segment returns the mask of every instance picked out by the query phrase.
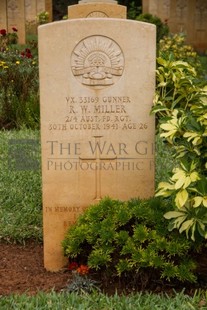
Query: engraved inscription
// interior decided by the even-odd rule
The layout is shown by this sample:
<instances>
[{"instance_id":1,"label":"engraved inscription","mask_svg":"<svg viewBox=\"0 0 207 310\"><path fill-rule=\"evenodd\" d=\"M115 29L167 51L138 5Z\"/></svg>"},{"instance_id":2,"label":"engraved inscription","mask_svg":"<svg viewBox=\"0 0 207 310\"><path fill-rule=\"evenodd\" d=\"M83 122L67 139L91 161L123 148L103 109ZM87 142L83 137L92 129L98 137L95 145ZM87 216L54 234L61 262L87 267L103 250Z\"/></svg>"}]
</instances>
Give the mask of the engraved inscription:
<instances>
[{"instance_id":1,"label":"engraved inscription","mask_svg":"<svg viewBox=\"0 0 207 310\"><path fill-rule=\"evenodd\" d=\"M94 162L98 164L102 161L109 161L117 159L117 157L102 157L100 156L101 152L100 148L95 148L94 153L95 153L95 157L86 158L84 157L79 157L80 160L85 161L90 161ZM95 189L94 200L99 200L102 198L101 193L101 171L100 169L96 169L95 172ZM102 138L102 136L94 136L96 142L97 139L98 141L99 145L100 143L100 138ZM113 146L111 143L110 147L111 147L111 145L113 150ZM114 155L116 155L115 153Z\"/></svg>"},{"instance_id":2,"label":"engraved inscription","mask_svg":"<svg viewBox=\"0 0 207 310\"><path fill-rule=\"evenodd\" d=\"M109 38L104 36L92 36L84 39L77 44L72 53L71 58L71 66L73 74L81 84L99 89L108 86L112 85L122 76L124 67L124 58L122 50L116 42Z\"/></svg>"},{"instance_id":3,"label":"engraved inscription","mask_svg":"<svg viewBox=\"0 0 207 310\"><path fill-rule=\"evenodd\" d=\"M92 17L93 18L101 18L99 17L103 18L107 18L108 17L107 14L103 13L105 12L97 11L92 11L94 12L90 12L86 17L88 18Z\"/></svg>"},{"instance_id":4,"label":"engraved inscription","mask_svg":"<svg viewBox=\"0 0 207 310\"><path fill-rule=\"evenodd\" d=\"M61 123L49 123L48 131L71 131L80 130L99 131L111 130L115 131L120 129L124 131L128 130L141 131L146 131L148 128L148 122L134 117L129 112L130 106L133 102L132 98L128 96L87 96L83 97L79 96L65 96L66 106L66 113Z\"/></svg>"}]
</instances>

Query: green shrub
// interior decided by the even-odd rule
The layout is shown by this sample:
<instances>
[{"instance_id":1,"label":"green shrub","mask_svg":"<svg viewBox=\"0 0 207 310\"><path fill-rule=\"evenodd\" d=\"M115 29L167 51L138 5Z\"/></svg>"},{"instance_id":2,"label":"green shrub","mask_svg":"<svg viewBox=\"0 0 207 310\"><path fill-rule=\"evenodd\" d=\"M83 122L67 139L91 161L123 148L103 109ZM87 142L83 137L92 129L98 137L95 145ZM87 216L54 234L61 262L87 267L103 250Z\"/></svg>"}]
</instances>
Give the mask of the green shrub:
<instances>
[{"instance_id":1,"label":"green shrub","mask_svg":"<svg viewBox=\"0 0 207 310\"><path fill-rule=\"evenodd\" d=\"M180 33L181 34L171 34L162 38L159 42L159 57L161 57L165 59L170 59L176 61L184 61L194 67L199 75L203 76L204 74L199 56L195 51L191 45L186 45L185 42L186 37L184 34Z\"/></svg>"},{"instance_id":2,"label":"green shrub","mask_svg":"<svg viewBox=\"0 0 207 310\"><path fill-rule=\"evenodd\" d=\"M195 265L189 254L192 249L192 242L187 239L176 231L169 233L167 227L167 222L162 216L170 208L158 198L143 200L138 199L125 202L105 198L99 204L91 206L85 212L78 220L74 226L70 227L63 242L64 253L71 260L75 259L79 262L87 264L91 268L97 270L105 271L108 277L115 275L127 275L132 281L138 277L144 270L148 271L150 275L160 276L169 280L174 278L183 281L188 281L192 282L196 281L196 277L194 273Z\"/></svg>"},{"instance_id":3,"label":"green shrub","mask_svg":"<svg viewBox=\"0 0 207 310\"><path fill-rule=\"evenodd\" d=\"M7 46L12 46L13 44L17 44L18 42L18 34L17 36L18 29L14 27L13 28L11 33L6 31L6 29L0 29L0 51L4 50L5 49L9 47Z\"/></svg>"},{"instance_id":4,"label":"green shrub","mask_svg":"<svg viewBox=\"0 0 207 310\"><path fill-rule=\"evenodd\" d=\"M166 214L165 217L171 220L169 226L169 230L178 229L180 233L185 232L188 238L190 235L192 240L199 239L199 235L207 239L207 155L206 151L207 147L207 89L206 82L201 82L195 69L189 63L182 61L176 61L169 59L158 58L157 79L157 84L156 95L152 111L157 114L158 125L160 136L165 142L172 146L176 162L168 182L160 182L158 186L157 196L168 197L172 198L171 212Z\"/></svg>"},{"instance_id":5,"label":"green shrub","mask_svg":"<svg viewBox=\"0 0 207 310\"><path fill-rule=\"evenodd\" d=\"M33 57L29 48L26 48L21 54L17 51L12 49L7 49L1 52L0 53L0 128L19 128L23 126L33 128L38 128L39 124L39 92L38 69L38 64L37 57Z\"/></svg>"},{"instance_id":6,"label":"green shrub","mask_svg":"<svg viewBox=\"0 0 207 310\"><path fill-rule=\"evenodd\" d=\"M49 12L45 11L40 12L37 16L37 20L39 25L43 25L44 24L49 23Z\"/></svg>"},{"instance_id":7,"label":"green shrub","mask_svg":"<svg viewBox=\"0 0 207 310\"><path fill-rule=\"evenodd\" d=\"M141 3L137 3L137 1L133 1L129 3L129 8L127 10L127 18L130 19L135 20L137 17L138 16L140 15L142 10Z\"/></svg>"}]
</instances>

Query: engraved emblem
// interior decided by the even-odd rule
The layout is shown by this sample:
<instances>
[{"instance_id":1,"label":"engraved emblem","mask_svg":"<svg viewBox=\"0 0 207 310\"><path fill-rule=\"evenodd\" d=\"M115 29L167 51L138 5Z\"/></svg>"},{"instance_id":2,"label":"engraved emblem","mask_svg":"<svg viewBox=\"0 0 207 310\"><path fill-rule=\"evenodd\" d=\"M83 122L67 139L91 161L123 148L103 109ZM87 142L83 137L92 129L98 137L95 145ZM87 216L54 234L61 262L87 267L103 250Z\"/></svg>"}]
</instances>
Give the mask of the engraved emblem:
<instances>
[{"instance_id":1,"label":"engraved emblem","mask_svg":"<svg viewBox=\"0 0 207 310\"><path fill-rule=\"evenodd\" d=\"M77 44L72 53L71 60L71 66L73 74L78 80L78 81L84 85L91 86L98 89L102 88L106 86L112 85L122 76L124 67L124 58L123 53L121 49L117 43L113 40L107 37L98 35L85 38Z\"/></svg>"},{"instance_id":2,"label":"engraved emblem","mask_svg":"<svg viewBox=\"0 0 207 310\"><path fill-rule=\"evenodd\" d=\"M90 13L87 15L87 18L93 17L94 18L101 18L99 17L103 18L107 18L108 17L104 12L98 11L94 11Z\"/></svg>"},{"instance_id":3,"label":"engraved emblem","mask_svg":"<svg viewBox=\"0 0 207 310\"><path fill-rule=\"evenodd\" d=\"M9 0L11 1L8 1L8 8L12 10L13 11L14 11L19 8L18 7L17 1L13 0Z\"/></svg>"}]
</instances>

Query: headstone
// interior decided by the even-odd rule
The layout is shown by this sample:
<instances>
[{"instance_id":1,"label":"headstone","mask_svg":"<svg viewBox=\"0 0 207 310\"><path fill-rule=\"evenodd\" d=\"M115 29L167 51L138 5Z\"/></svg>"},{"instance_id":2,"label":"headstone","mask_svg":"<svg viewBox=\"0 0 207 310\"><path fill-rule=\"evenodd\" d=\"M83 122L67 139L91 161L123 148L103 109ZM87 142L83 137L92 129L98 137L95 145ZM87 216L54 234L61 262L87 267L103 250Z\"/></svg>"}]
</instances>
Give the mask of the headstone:
<instances>
[{"instance_id":1,"label":"headstone","mask_svg":"<svg viewBox=\"0 0 207 310\"><path fill-rule=\"evenodd\" d=\"M6 0L1 0L1 4L0 15L0 29L7 29L7 21L6 6Z\"/></svg>"},{"instance_id":2,"label":"headstone","mask_svg":"<svg viewBox=\"0 0 207 310\"><path fill-rule=\"evenodd\" d=\"M52 9L52 0L36 0L37 2L36 7L37 5L37 13L40 13L45 11L49 13L49 21L52 21L53 12Z\"/></svg>"},{"instance_id":3,"label":"headstone","mask_svg":"<svg viewBox=\"0 0 207 310\"><path fill-rule=\"evenodd\" d=\"M52 15L53 17L52 10L52 0L25 0L25 14L26 30L27 34L36 34L37 32L38 22L37 18L38 14L45 11L49 13L49 21L52 21Z\"/></svg>"},{"instance_id":4,"label":"headstone","mask_svg":"<svg viewBox=\"0 0 207 310\"><path fill-rule=\"evenodd\" d=\"M154 117L150 115L155 86L155 56L156 52L155 33L155 26L151 24L115 18L84 18L63 21L45 25L39 27L39 55L40 77L41 119L42 170L44 233L44 263L47 270L56 271L65 265L67 260L63 256L61 243L69 226L75 223L78 216L91 204L96 203L106 196L116 199L127 200L136 197L145 198L154 196Z\"/></svg>"},{"instance_id":5,"label":"headstone","mask_svg":"<svg viewBox=\"0 0 207 310\"><path fill-rule=\"evenodd\" d=\"M14 27L18 29L18 43L20 44L24 44L25 42L25 11L24 0L7 0L7 16L8 20L7 22L8 28L6 29L10 32L12 32L12 28Z\"/></svg>"},{"instance_id":6,"label":"headstone","mask_svg":"<svg viewBox=\"0 0 207 310\"><path fill-rule=\"evenodd\" d=\"M198 52L204 53L207 49L207 39L206 41L207 33L207 0L144 0L142 2L143 13L149 13L158 16L163 22L167 22L169 26L171 33L178 33L183 32L186 36L186 42L194 47Z\"/></svg>"},{"instance_id":7,"label":"headstone","mask_svg":"<svg viewBox=\"0 0 207 310\"><path fill-rule=\"evenodd\" d=\"M25 14L26 32L28 34L36 34L37 32L37 10L36 1L32 0L25 0Z\"/></svg>"},{"instance_id":8,"label":"headstone","mask_svg":"<svg viewBox=\"0 0 207 310\"><path fill-rule=\"evenodd\" d=\"M41 0L37 1L37 5L36 3L37 7L37 12L39 13L45 11L45 0Z\"/></svg>"},{"instance_id":9,"label":"headstone","mask_svg":"<svg viewBox=\"0 0 207 310\"><path fill-rule=\"evenodd\" d=\"M75 5L70 5L68 8L68 19L77 18L124 18L125 20L127 14L125 6L119 5L118 6L117 1L112 0L108 0L104 2L102 2L82 0L83 1L79 1L79 4Z\"/></svg>"},{"instance_id":10,"label":"headstone","mask_svg":"<svg viewBox=\"0 0 207 310\"><path fill-rule=\"evenodd\" d=\"M45 0L45 12L46 10L49 14L49 20L51 23L53 16L53 5L52 0Z\"/></svg>"},{"instance_id":11,"label":"headstone","mask_svg":"<svg viewBox=\"0 0 207 310\"><path fill-rule=\"evenodd\" d=\"M31 22L35 21L36 20L37 12L36 5L36 1L32 0L25 0L25 9L26 21Z\"/></svg>"}]
</instances>

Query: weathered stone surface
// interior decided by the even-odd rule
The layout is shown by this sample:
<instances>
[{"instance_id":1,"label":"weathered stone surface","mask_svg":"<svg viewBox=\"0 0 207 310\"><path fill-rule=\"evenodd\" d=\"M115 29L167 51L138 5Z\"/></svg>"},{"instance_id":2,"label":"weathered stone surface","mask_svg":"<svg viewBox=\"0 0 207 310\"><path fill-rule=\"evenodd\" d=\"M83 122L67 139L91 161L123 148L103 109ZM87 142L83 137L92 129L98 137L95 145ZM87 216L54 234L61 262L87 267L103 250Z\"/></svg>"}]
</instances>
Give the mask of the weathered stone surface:
<instances>
[{"instance_id":1,"label":"weathered stone surface","mask_svg":"<svg viewBox=\"0 0 207 310\"><path fill-rule=\"evenodd\" d=\"M143 0L143 13L150 13L154 15L159 16L163 22L167 22L172 33L182 33L186 34L186 39L188 43L194 46L197 50L201 52L205 52L207 48L207 1L205 0L156 0Z\"/></svg>"},{"instance_id":2,"label":"weathered stone surface","mask_svg":"<svg viewBox=\"0 0 207 310\"><path fill-rule=\"evenodd\" d=\"M105 196L125 200L135 197L147 198L154 194L154 118L150 114L154 92L155 76L155 25L127 20L104 18L91 18L89 19L72 19L39 27L39 51L40 73L42 159L44 230L44 251L45 267L49 270L58 270L64 265L65 260L62 254L61 242L67 229L90 204L96 203Z\"/></svg>"},{"instance_id":3,"label":"weathered stone surface","mask_svg":"<svg viewBox=\"0 0 207 310\"><path fill-rule=\"evenodd\" d=\"M8 32L12 32L12 27L14 27L18 29L18 40L19 44L24 44L25 42L25 11L24 0L8 0L7 3L7 28Z\"/></svg>"},{"instance_id":4,"label":"weathered stone surface","mask_svg":"<svg viewBox=\"0 0 207 310\"><path fill-rule=\"evenodd\" d=\"M76 18L92 18L90 17L97 18L109 18L107 17L116 18L126 18L126 14L127 14L125 6L119 5L114 1L104 3L98 2L85 2L81 1L76 5L72 5L68 7L68 17L69 19Z\"/></svg>"},{"instance_id":5,"label":"weathered stone surface","mask_svg":"<svg viewBox=\"0 0 207 310\"><path fill-rule=\"evenodd\" d=\"M0 17L0 29L7 29L7 21L6 6L6 0L1 0L1 4Z\"/></svg>"}]
</instances>

